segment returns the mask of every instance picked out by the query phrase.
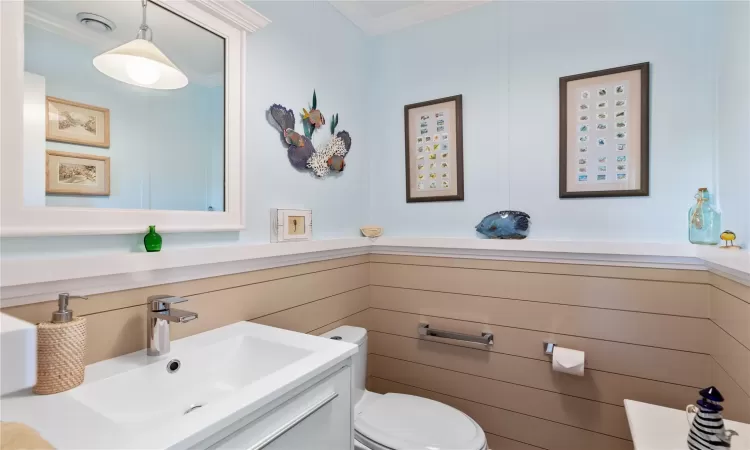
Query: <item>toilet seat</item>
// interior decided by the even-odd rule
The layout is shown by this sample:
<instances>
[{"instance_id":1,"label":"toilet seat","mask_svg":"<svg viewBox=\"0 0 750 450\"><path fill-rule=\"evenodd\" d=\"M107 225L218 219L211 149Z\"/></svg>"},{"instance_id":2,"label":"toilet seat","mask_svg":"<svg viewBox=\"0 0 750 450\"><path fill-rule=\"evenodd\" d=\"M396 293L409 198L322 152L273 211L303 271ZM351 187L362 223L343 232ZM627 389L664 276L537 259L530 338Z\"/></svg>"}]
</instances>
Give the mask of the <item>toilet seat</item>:
<instances>
[{"instance_id":1,"label":"toilet seat","mask_svg":"<svg viewBox=\"0 0 750 450\"><path fill-rule=\"evenodd\" d=\"M375 443L375 449L444 450L485 450L486 438L480 426L465 414L447 405L425 398L402 394L389 393L380 397L362 411L355 419L355 436L362 444Z\"/></svg>"}]
</instances>

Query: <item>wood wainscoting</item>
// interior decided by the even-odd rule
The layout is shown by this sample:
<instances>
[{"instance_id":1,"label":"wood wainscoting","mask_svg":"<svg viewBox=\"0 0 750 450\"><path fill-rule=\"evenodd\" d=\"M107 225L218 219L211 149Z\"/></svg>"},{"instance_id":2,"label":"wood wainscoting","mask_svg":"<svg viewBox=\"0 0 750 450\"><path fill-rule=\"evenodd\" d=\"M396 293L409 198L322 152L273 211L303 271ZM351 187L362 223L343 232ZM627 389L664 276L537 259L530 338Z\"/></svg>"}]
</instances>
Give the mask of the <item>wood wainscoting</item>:
<instances>
[{"instance_id":1,"label":"wood wainscoting","mask_svg":"<svg viewBox=\"0 0 750 450\"><path fill-rule=\"evenodd\" d=\"M375 392L402 392L436 399L464 411L483 426L492 450L616 450L633 448L622 400L633 399L680 409L695 401L700 388L715 384L725 396L726 417L750 423L750 287L704 271L414 256L370 254L98 295L87 301L72 300L72 310L88 318L87 364L145 348L146 296L166 293L190 299L182 308L199 313L198 320L172 327L174 339L245 320L318 335L343 324L366 327L369 331L368 387ZM581 378L554 372L541 344L546 340L586 352L586 373ZM418 339L418 323L427 321L432 327L474 334L493 332L496 340L491 348L438 339ZM55 301L2 309L8 313L34 323L49 320Z\"/></svg>"},{"instance_id":2,"label":"wood wainscoting","mask_svg":"<svg viewBox=\"0 0 750 450\"><path fill-rule=\"evenodd\" d=\"M487 432L493 449L528 449L569 450L633 449L622 400L633 399L680 409L697 400L697 389L715 384L726 396L726 417L750 422L750 315L750 288L703 271L501 261L451 258L378 255L371 255L370 307L365 318L351 318L369 328L369 389L378 392L401 392L432 398L459 408L477 420ZM546 340L586 352L586 374L581 378L553 372L541 342ZM418 323L427 322L431 327L474 334L493 331L496 343L488 351L481 346L437 339L418 339Z\"/></svg>"},{"instance_id":3,"label":"wood wainscoting","mask_svg":"<svg viewBox=\"0 0 750 450\"><path fill-rule=\"evenodd\" d=\"M184 297L188 299L180 308L198 313L199 319L183 324L176 324L171 327L172 338L177 339L244 320L249 320L304 332L310 332L367 309L369 301L369 255L363 255L284 267L96 295L87 300L71 299L71 308L77 316L85 316L87 320L87 341L86 364L92 363L143 349L146 344L146 298L151 295L164 294ZM33 323L50 320L52 312L57 309L56 302L45 302L2 309L7 313Z\"/></svg>"}]
</instances>

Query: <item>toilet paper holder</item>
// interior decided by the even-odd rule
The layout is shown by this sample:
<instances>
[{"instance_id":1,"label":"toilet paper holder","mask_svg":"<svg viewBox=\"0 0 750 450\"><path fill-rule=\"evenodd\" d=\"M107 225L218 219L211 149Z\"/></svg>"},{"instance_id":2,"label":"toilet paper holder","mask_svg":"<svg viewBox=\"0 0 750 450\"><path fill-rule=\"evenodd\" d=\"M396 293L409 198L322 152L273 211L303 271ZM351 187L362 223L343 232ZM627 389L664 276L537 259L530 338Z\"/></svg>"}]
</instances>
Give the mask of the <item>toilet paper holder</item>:
<instances>
[{"instance_id":1,"label":"toilet paper holder","mask_svg":"<svg viewBox=\"0 0 750 450\"><path fill-rule=\"evenodd\" d=\"M543 345L545 355L552 356L553 354L554 349L556 346L556 344L551 342L545 341L544 340Z\"/></svg>"}]
</instances>

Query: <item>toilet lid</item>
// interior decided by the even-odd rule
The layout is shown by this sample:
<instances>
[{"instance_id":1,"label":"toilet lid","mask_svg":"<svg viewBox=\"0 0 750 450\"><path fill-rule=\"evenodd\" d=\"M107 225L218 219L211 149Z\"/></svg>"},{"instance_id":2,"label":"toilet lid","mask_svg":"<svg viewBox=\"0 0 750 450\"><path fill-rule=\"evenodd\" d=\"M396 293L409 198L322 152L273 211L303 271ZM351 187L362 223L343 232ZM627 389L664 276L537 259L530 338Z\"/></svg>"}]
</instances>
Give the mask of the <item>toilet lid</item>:
<instances>
[{"instance_id":1,"label":"toilet lid","mask_svg":"<svg viewBox=\"0 0 750 450\"><path fill-rule=\"evenodd\" d=\"M481 427L465 414L449 406L429 399L409 395L390 393L382 396L366 408L355 420L355 430L366 438L384 446L395 449L464 450L479 450L485 447L486 439Z\"/></svg>"}]
</instances>

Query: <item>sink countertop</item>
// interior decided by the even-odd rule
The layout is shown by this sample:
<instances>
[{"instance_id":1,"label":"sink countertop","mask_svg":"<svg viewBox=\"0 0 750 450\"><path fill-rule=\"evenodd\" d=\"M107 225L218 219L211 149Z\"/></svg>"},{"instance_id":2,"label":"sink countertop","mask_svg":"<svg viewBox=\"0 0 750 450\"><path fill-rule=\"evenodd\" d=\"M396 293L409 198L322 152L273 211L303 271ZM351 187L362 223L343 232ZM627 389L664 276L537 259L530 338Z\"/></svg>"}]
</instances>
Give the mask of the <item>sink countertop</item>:
<instances>
[{"instance_id":1,"label":"sink countertop","mask_svg":"<svg viewBox=\"0 0 750 450\"><path fill-rule=\"evenodd\" d=\"M685 411L631 400L623 400L626 412L635 450L682 450L687 449L687 438L689 431L689 425ZM750 425L724 419L725 430L734 430L740 434L734 437L731 442L733 450L750 450Z\"/></svg>"},{"instance_id":2,"label":"sink countertop","mask_svg":"<svg viewBox=\"0 0 750 450\"><path fill-rule=\"evenodd\" d=\"M187 448L214 434L243 417L250 414L358 352L356 345L247 322L240 322L174 341L170 354L149 358L144 350L87 366L84 384L69 391L48 396L34 395L29 388L3 397L0 420L23 423L35 429L54 446L62 449ZM214 398L204 406L186 415L160 412L165 408L163 401L147 402L143 411L133 409L134 405L142 409L145 405L137 403L140 397L149 398L151 388L157 395L164 388L172 387L166 369L167 362L176 358L183 362L182 370L190 380L192 361L218 352L224 354L219 362L252 369L256 376L242 381L242 374L218 374L219 379L213 381L202 378L195 389L180 390L176 393L187 401L199 390L222 391L222 397ZM265 374L262 360L267 356L259 357L257 368L249 360L229 361L239 347L262 347L266 344L271 350L259 355L273 355L279 353L277 349L286 346L290 348L289 362L274 362ZM103 392L117 400L107 404L101 401L102 387L114 392ZM211 367L192 368L202 377L211 371ZM143 386L128 389L128 380L142 381ZM123 408L130 411L119 411L119 403L124 403Z\"/></svg>"}]
</instances>

